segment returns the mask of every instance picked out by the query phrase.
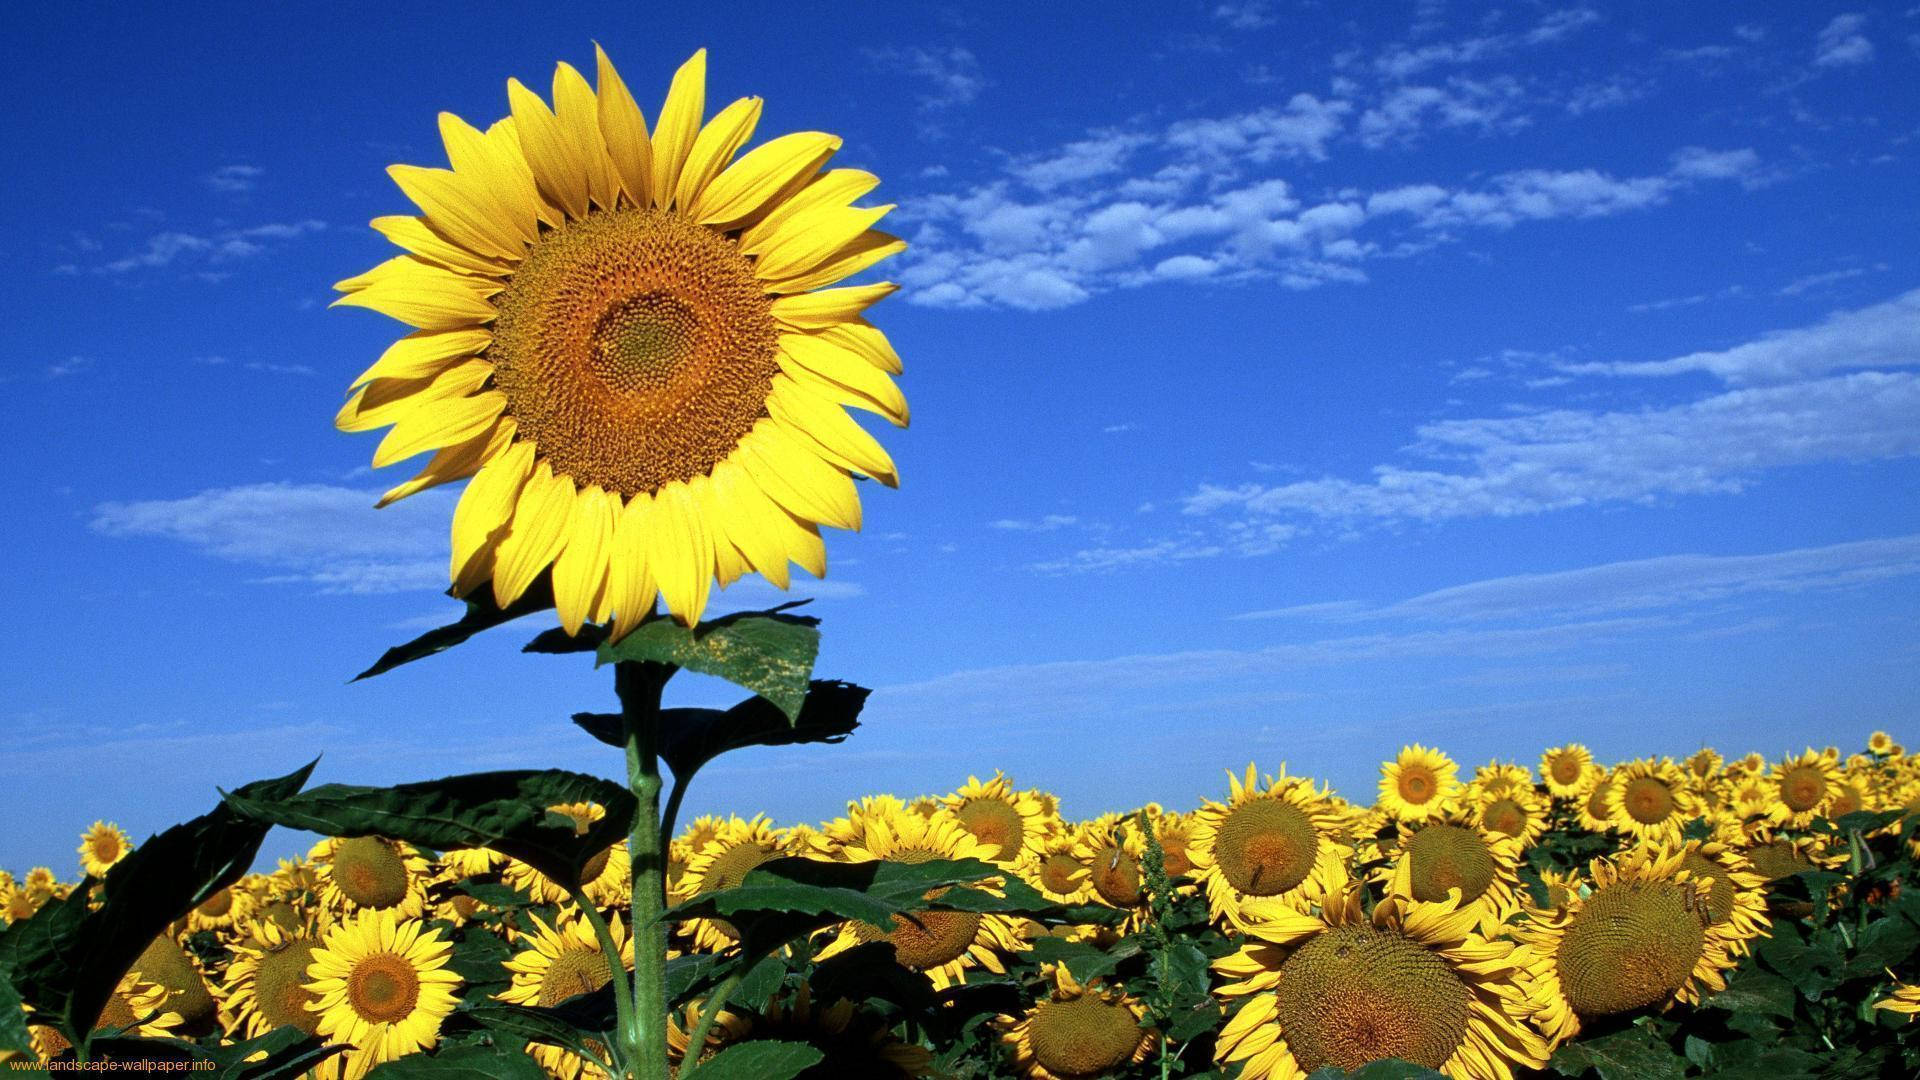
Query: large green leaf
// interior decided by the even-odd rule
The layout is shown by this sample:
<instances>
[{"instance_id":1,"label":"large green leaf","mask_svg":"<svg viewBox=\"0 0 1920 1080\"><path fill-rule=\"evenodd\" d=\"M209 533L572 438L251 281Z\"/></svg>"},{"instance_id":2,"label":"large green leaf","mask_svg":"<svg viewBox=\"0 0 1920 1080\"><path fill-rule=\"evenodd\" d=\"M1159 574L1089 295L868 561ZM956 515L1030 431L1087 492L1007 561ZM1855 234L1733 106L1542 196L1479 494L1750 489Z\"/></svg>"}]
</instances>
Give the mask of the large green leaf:
<instances>
[{"instance_id":1,"label":"large green leaf","mask_svg":"<svg viewBox=\"0 0 1920 1080\"><path fill-rule=\"evenodd\" d=\"M1748 968L1730 982L1727 988L1702 1002L1703 1007L1778 1016L1792 1019L1797 999L1794 988L1789 982L1777 976Z\"/></svg>"},{"instance_id":2,"label":"large green leaf","mask_svg":"<svg viewBox=\"0 0 1920 1080\"><path fill-rule=\"evenodd\" d=\"M598 663L635 662L662 664L723 678L771 701L789 721L796 721L804 704L819 646L818 618L785 614L786 605L769 611L739 613L702 623L690 630L666 618L649 619L616 643L602 644L598 650Z\"/></svg>"},{"instance_id":3,"label":"large green leaf","mask_svg":"<svg viewBox=\"0 0 1920 1080\"><path fill-rule=\"evenodd\" d=\"M5 971L0 971L0 1054L10 1053L31 1054L31 1041L23 1015L21 996L12 984Z\"/></svg>"},{"instance_id":4,"label":"large green leaf","mask_svg":"<svg viewBox=\"0 0 1920 1080\"><path fill-rule=\"evenodd\" d=\"M702 894L669 910L666 918L720 917L733 921L756 914L827 916L829 921L856 920L884 925L892 915L932 909L1029 914L1047 910L1053 905L1029 885L999 868L975 859L937 860L915 864L892 862L838 863L791 857L771 860L749 870L738 887ZM992 878L1004 896L966 887ZM926 895L937 888L947 890L933 901Z\"/></svg>"},{"instance_id":5,"label":"large green leaf","mask_svg":"<svg viewBox=\"0 0 1920 1080\"><path fill-rule=\"evenodd\" d=\"M215 1045L204 1045L173 1038L102 1037L91 1040L89 1058L96 1060L172 1062L178 1067L168 1070L213 1080L295 1080L329 1058L348 1049L342 1045L331 1045L288 1026L242 1042Z\"/></svg>"},{"instance_id":6,"label":"large green leaf","mask_svg":"<svg viewBox=\"0 0 1920 1080\"><path fill-rule=\"evenodd\" d=\"M1387 1059L1369 1063L1351 1071L1343 1071L1336 1066L1326 1066L1309 1075L1308 1080L1444 1080L1443 1074L1428 1068L1398 1059Z\"/></svg>"},{"instance_id":7,"label":"large green leaf","mask_svg":"<svg viewBox=\"0 0 1920 1080\"><path fill-rule=\"evenodd\" d=\"M527 863L557 882L575 882L590 860L627 834L637 802L624 787L600 778L558 770L520 770L471 774L384 788L331 784L273 799L235 793L227 798L234 809L260 821L342 837L381 835L438 850L484 846ZM601 804L608 813L581 833L569 819L546 812L549 806L592 801Z\"/></svg>"},{"instance_id":8,"label":"large green leaf","mask_svg":"<svg viewBox=\"0 0 1920 1080\"><path fill-rule=\"evenodd\" d=\"M747 746L842 742L859 725L857 719L871 691L855 684L830 680L812 680L797 714L791 718L767 697L755 696L727 710L697 709L664 709L660 715L659 754L672 770L677 783L683 783L704 764L723 753Z\"/></svg>"},{"instance_id":9,"label":"large green leaf","mask_svg":"<svg viewBox=\"0 0 1920 1080\"><path fill-rule=\"evenodd\" d=\"M483 631L527 615L553 608L555 603L549 577L542 575L520 598L503 609L494 604L490 590L481 588L465 599L466 613L455 622L427 632L408 642L389 649L370 667L354 677L355 682L381 674L403 665L444 651L462 643Z\"/></svg>"},{"instance_id":10,"label":"large green leaf","mask_svg":"<svg viewBox=\"0 0 1920 1080\"><path fill-rule=\"evenodd\" d=\"M432 1054L418 1053L404 1056L377 1066L367 1074L366 1080L547 1080L545 1070L530 1057L512 1048L497 1046L462 1045L443 1049Z\"/></svg>"},{"instance_id":11,"label":"large green leaf","mask_svg":"<svg viewBox=\"0 0 1920 1080\"><path fill-rule=\"evenodd\" d=\"M1550 1067L1561 1075L1579 1077L1589 1070L1596 1072L1603 1080L1683 1080L1688 1062L1645 1026L1633 1025L1612 1033L1578 1040L1562 1046L1549 1061Z\"/></svg>"},{"instance_id":12,"label":"large green leaf","mask_svg":"<svg viewBox=\"0 0 1920 1080\"><path fill-rule=\"evenodd\" d=\"M606 1057L605 1035L614 1025L611 990L602 993L590 994L553 1008L516 1005L483 998L464 1006L448 1017L449 1033L456 1033L469 1025L494 1032L504 1032L522 1040L561 1047L590 1059Z\"/></svg>"},{"instance_id":13,"label":"large green leaf","mask_svg":"<svg viewBox=\"0 0 1920 1080\"><path fill-rule=\"evenodd\" d=\"M114 866L97 886L85 883L62 901L51 902L33 917L0 931L0 971L10 971L13 986L38 1015L54 1023L74 1045L83 1045L116 984L139 956L167 926L240 878L250 866L270 825L242 816L224 803L207 814L153 836ZM314 765L310 764L286 776L249 784L232 794L245 799L279 800L292 796L304 784Z\"/></svg>"},{"instance_id":14,"label":"large green leaf","mask_svg":"<svg viewBox=\"0 0 1920 1080\"><path fill-rule=\"evenodd\" d=\"M774 1040L757 1040L728 1046L693 1069L679 1074L683 1080L789 1080L822 1061L824 1056L820 1050L806 1043Z\"/></svg>"}]
</instances>

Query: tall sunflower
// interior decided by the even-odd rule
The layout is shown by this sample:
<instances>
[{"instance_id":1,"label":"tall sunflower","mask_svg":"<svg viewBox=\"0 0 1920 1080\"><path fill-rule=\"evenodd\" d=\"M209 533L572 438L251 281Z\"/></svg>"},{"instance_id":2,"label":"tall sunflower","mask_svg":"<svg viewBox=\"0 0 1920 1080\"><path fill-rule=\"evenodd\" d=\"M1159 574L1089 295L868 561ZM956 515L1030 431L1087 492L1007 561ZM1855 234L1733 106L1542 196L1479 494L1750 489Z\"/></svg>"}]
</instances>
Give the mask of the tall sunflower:
<instances>
[{"instance_id":1,"label":"tall sunflower","mask_svg":"<svg viewBox=\"0 0 1920 1080\"><path fill-rule=\"evenodd\" d=\"M320 1017L308 1007L318 999L306 986L313 952L320 946L320 938L305 926L297 932L285 931L277 923L263 922L255 925L253 940L234 946L235 959L228 967L220 994L220 1019L230 1034L238 1038L252 1038L281 1027L294 1027L309 1035L317 1034Z\"/></svg>"},{"instance_id":2,"label":"tall sunflower","mask_svg":"<svg viewBox=\"0 0 1920 1080\"><path fill-rule=\"evenodd\" d=\"M1222 1063L1243 1062L1242 1080L1298 1080L1330 1064L1349 1071L1376 1059L1399 1058L1462 1080L1509 1079L1515 1066L1542 1068L1548 1055L1544 1042L1524 1021L1528 1006L1521 981L1524 957L1509 940L1483 937L1470 910L1390 896L1364 914L1358 893L1347 893L1316 916L1272 900L1250 902L1244 929L1253 942L1213 964L1224 998L1245 1000L1218 1035L1216 1056Z\"/></svg>"},{"instance_id":3,"label":"tall sunflower","mask_svg":"<svg viewBox=\"0 0 1920 1080\"><path fill-rule=\"evenodd\" d=\"M308 1007L318 1014L317 1034L326 1041L353 1046L342 1058L342 1080L358 1080L376 1065L436 1045L442 1020L456 1007L455 989L462 980L449 966L451 944L416 920L398 918L392 909L368 909L328 930L320 946L313 951L305 988L316 998Z\"/></svg>"},{"instance_id":4,"label":"tall sunflower","mask_svg":"<svg viewBox=\"0 0 1920 1080\"><path fill-rule=\"evenodd\" d=\"M1378 806L1398 821L1419 822L1445 813L1462 791L1456 763L1443 752L1416 744L1403 748L1395 760L1383 764L1379 790Z\"/></svg>"},{"instance_id":5,"label":"tall sunflower","mask_svg":"<svg viewBox=\"0 0 1920 1080\"><path fill-rule=\"evenodd\" d=\"M995 851L992 861L1006 866L1024 868L1038 858L1038 845L1043 833L1046 816L1040 803L1030 792L1016 791L1004 775L998 772L985 783L970 775L967 783L941 801L984 846Z\"/></svg>"},{"instance_id":6,"label":"tall sunflower","mask_svg":"<svg viewBox=\"0 0 1920 1080\"><path fill-rule=\"evenodd\" d=\"M597 89L569 64L557 65L550 105L517 81L507 83L511 116L482 131L444 112L439 122L452 170L393 165L388 172L422 214L376 218L372 225L407 252L339 285L342 303L372 308L415 327L357 379L336 424L349 432L392 426L373 456L378 467L433 450L421 474L385 494L382 505L438 484L472 477L453 516L451 580L461 596L488 584L502 606L522 595L549 567L560 623L569 631L611 619L618 638L653 612L656 594L681 623L697 623L716 577L723 587L751 571L787 588L790 561L824 576L820 525L857 530L862 520L853 474L897 484L889 455L841 407L863 408L905 427L909 409L890 377L901 370L897 353L862 313L896 288L887 283L827 288L905 248L902 240L872 228L892 208L853 206L878 180L859 169L821 170L842 141L820 131L782 135L733 160L755 131L762 101L743 97L704 123L706 52L698 52L677 71L652 131L605 52L598 51Z\"/></svg>"}]
</instances>

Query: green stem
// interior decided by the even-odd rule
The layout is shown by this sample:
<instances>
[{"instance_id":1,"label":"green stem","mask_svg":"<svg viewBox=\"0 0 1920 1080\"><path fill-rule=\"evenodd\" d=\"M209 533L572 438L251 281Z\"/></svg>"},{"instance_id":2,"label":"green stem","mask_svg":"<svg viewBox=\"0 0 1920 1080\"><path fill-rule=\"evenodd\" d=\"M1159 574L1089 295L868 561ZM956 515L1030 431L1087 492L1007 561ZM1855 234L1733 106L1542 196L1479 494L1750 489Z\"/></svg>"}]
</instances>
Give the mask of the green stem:
<instances>
[{"instance_id":1,"label":"green stem","mask_svg":"<svg viewBox=\"0 0 1920 1080\"><path fill-rule=\"evenodd\" d=\"M676 774L662 818L661 834L668 845L672 842L677 826L677 820L686 788L685 780Z\"/></svg>"},{"instance_id":2,"label":"green stem","mask_svg":"<svg viewBox=\"0 0 1920 1080\"><path fill-rule=\"evenodd\" d=\"M608 964L609 980L613 990L616 1012L616 1031L622 1034L623 1039L633 1030L634 1016L632 989L627 980L624 958L611 933L608 923L595 904L590 901L579 888L570 889L570 900L583 914L592 928ZM617 1059L627 1048L616 1039L616 1046L609 1048ZM609 1069L608 1075L615 1075L614 1070Z\"/></svg>"},{"instance_id":3,"label":"green stem","mask_svg":"<svg viewBox=\"0 0 1920 1080\"><path fill-rule=\"evenodd\" d=\"M741 973L737 972L723 980L707 1000L689 1037L687 1055L697 1063L704 1050L705 1040L732 992L736 989L742 978Z\"/></svg>"},{"instance_id":4,"label":"green stem","mask_svg":"<svg viewBox=\"0 0 1920 1080\"><path fill-rule=\"evenodd\" d=\"M627 1034L630 1050L627 1064L633 1080L665 1080L668 1074L665 1028L668 1013L665 987L666 927L661 917L665 907L664 854L659 813L661 782L657 756L658 720L662 690L677 668L653 663L625 661L616 664L616 688L621 700L625 731L628 784L637 801L628 843L632 866L631 930L634 943L633 1012Z\"/></svg>"}]
</instances>

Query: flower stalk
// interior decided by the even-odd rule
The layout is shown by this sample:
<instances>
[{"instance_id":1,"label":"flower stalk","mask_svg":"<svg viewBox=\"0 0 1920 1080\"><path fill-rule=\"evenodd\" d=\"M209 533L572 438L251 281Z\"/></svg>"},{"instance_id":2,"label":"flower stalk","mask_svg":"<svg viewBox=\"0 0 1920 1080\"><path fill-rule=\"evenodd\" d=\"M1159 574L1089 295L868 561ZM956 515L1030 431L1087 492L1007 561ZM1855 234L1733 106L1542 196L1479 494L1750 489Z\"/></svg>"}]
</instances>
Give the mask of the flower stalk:
<instances>
[{"instance_id":1,"label":"flower stalk","mask_svg":"<svg viewBox=\"0 0 1920 1080\"><path fill-rule=\"evenodd\" d=\"M628 1052L626 1066L631 1080L665 1080L667 1074L666 927L662 917L665 908L664 847L660 815L661 780L657 751L659 713L663 688L676 669L658 663L625 661L615 664L616 689L621 702L629 787L637 803L628 839L632 870L631 928L635 957L630 1014L624 1034Z\"/></svg>"}]
</instances>

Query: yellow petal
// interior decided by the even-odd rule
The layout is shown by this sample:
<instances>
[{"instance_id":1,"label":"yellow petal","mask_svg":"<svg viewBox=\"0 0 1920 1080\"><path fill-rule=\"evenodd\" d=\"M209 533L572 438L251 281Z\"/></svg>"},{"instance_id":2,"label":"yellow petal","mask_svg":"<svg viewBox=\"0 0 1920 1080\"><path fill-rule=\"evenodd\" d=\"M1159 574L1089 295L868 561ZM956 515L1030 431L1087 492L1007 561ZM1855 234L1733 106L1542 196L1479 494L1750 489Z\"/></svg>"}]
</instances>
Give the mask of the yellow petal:
<instances>
[{"instance_id":1,"label":"yellow petal","mask_svg":"<svg viewBox=\"0 0 1920 1080\"><path fill-rule=\"evenodd\" d=\"M503 608L519 598L544 569L561 553L568 539L567 526L571 519L575 485L569 477L554 474L549 463L541 460L535 467L520 493L509 529L498 545L492 582L496 604Z\"/></svg>"},{"instance_id":2,"label":"yellow petal","mask_svg":"<svg viewBox=\"0 0 1920 1080\"><path fill-rule=\"evenodd\" d=\"M575 219L584 218L588 212L590 194L584 155L562 131L558 120L540 97L515 79L508 79L508 93L511 110L521 147L541 193Z\"/></svg>"},{"instance_id":3,"label":"yellow petal","mask_svg":"<svg viewBox=\"0 0 1920 1080\"><path fill-rule=\"evenodd\" d=\"M630 200L637 206L651 206L652 160L651 143L643 114L604 50L596 44L599 126L611 162Z\"/></svg>"},{"instance_id":4,"label":"yellow petal","mask_svg":"<svg viewBox=\"0 0 1920 1080\"><path fill-rule=\"evenodd\" d=\"M570 635L577 633L599 600L608 578L608 551L613 536L617 498L608 495L599 485L589 485L578 492L573 501L571 519L566 527L567 539L565 548L554 562L552 578L558 614L562 625Z\"/></svg>"},{"instance_id":5,"label":"yellow petal","mask_svg":"<svg viewBox=\"0 0 1920 1080\"><path fill-rule=\"evenodd\" d=\"M510 115L489 126L486 133L487 142L498 163L512 170L519 186L534 206L536 220L532 223L528 243L537 242L540 236L538 224L543 222L550 227L557 228L566 222L566 214L552 202L541 194L521 145L517 129Z\"/></svg>"},{"instance_id":6,"label":"yellow petal","mask_svg":"<svg viewBox=\"0 0 1920 1080\"><path fill-rule=\"evenodd\" d=\"M661 596L674 618L686 626L697 625L707 603L714 573L712 540L705 526L701 497L706 488L704 476L696 476L692 481L671 483L655 493L653 518L647 531L647 560Z\"/></svg>"},{"instance_id":7,"label":"yellow petal","mask_svg":"<svg viewBox=\"0 0 1920 1080\"><path fill-rule=\"evenodd\" d=\"M371 226L398 246L419 257L462 273L486 276L503 276L506 272L506 261L475 253L434 230L423 218L405 215L389 215L372 219Z\"/></svg>"},{"instance_id":8,"label":"yellow petal","mask_svg":"<svg viewBox=\"0 0 1920 1080\"><path fill-rule=\"evenodd\" d=\"M752 480L785 509L804 519L843 529L858 530L862 516L857 492L849 475L824 461L786 433L780 423L767 418L756 425L735 449Z\"/></svg>"},{"instance_id":9,"label":"yellow petal","mask_svg":"<svg viewBox=\"0 0 1920 1080\"><path fill-rule=\"evenodd\" d=\"M442 398L412 409L399 419L383 439L373 457L373 467L379 468L429 450L437 450L478 436L492 426L506 406L506 395L498 391L487 391L470 397Z\"/></svg>"},{"instance_id":10,"label":"yellow petal","mask_svg":"<svg viewBox=\"0 0 1920 1080\"><path fill-rule=\"evenodd\" d=\"M714 576L718 584L723 588L730 586L751 569L742 553L716 529L713 547L715 565Z\"/></svg>"},{"instance_id":11,"label":"yellow petal","mask_svg":"<svg viewBox=\"0 0 1920 1080\"><path fill-rule=\"evenodd\" d=\"M532 467L535 449L530 441L514 443L483 466L468 485L455 509L451 526L451 569L457 592L464 594L485 579L485 570L490 568L490 561L476 558L487 553L488 546L510 520L524 482Z\"/></svg>"},{"instance_id":12,"label":"yellow petal","mask_svg":"<svg viewBox=\"0 0 1920 1080\"><path fill-rule=\"evenodd\" d=\"M435 400L464 396L479 389L493 373L489 362L473 358L434 375L411 379L384 379L361 388L352 395L336 416L335 423L339 430L350 432L366 431L398 422L408 412Z\"/></svg>"},{"instance_id":13,"label":"yellow petal","mask_svg":"<svg viewBox=\"0 0 1920 1080\"><path fill-rule=\"evenodd\" d=\"M827 558L824 542L819 535L817 526L796 516L782 508L779 512L784 521L785 544L791 561L805 569L816 578L825 578L827 571Z\"/></svg>"},{"instance_id":14,"label":"yellow petal","mask_svg":"<svg viewBox=\"0 0 1920 1080\"><path fill-rule=\"evenodd\" d=\"M410 379L435 376L460 360L474 356L490 344L492 333L482 327L446 331L417 331L395 341L374 364L353 381L352 386L360 386L378 379Z\"/></svg>"},{"instance_id":15,"label":"yellow petal","mask_svg":"<svg viewBox=\"0 0 1920 1080\"><path fill-rule=\"evenodd\" d=\"M357 291L347 293L334 302L335 306L358 306L375 310L423 330L463 329L491 321L497 314L489 298L502 290L501 282L465 276L404 255L401 259L411 265L390 267L384 264L381 270L388 270Z\"/></svg>"},{"instance_id":16,"label":"yellow petal","mask_svg":"<svg viewBox=\"0 0 1920 1080\"><path fill-rule=\"evenodd\" d=\"M512 260L518 260L524 252L525 240L514 222L500 213L497 202L489 196L481 181L459 175L452 171L405 165L391 165L386 171L408 197L418 205L432 224L453 239L477 253Z\"/></svg>"},{"instance_id":17,"label":"yellow petal","mask_svg":"<svg viewBox=\"0 0 1920 1080\"><path fill-rule=\"evenodd\" d=\"M698 223L718 226L746 219L783 194L796 193L842 145L840 137L820 132L798 132L777 137L748 152L717 176L700 194L690 212Z\"/></svg>"},{"instance_id":18,"label":"yellow petal","mask_svg":"<svg viewBox=\"0 0 1920 1080\"><path fill-rule=\"evenodd\" d=\"M338 292L352 292L359 291L392 274L405 272L406 267L418 264L419 260L409 255L399 255L391 257L361 273L336 282L331 286Z\"/></svg>"},{"instance_id":19,"label":"yellow petal","mask_svg":"<svg viewBox=\"0 0 1920 1080\"><path fill-rule=\"evenodd\" d=\"M694 140L676 183L675 204L684 209L694 206L705 188L733 158L757 125L763 103L760 98L742 98L730 104L705 125Z\"/></svg>"},{"instance_id":20,"label":"yellow petal","mask_svg":"<svg viewBox=\"0 0 1920 1080\"><path fill-rule=\"evenodd\" d=\"M743 555L754 569L780 588L788 588L787 551L782 539L787 531L773 515L785 515L750 478L742 465L730 458L717 463L710 475L715 504L729 523L725 531L727 538Z\"/></svg>"},{"instance_id":21,"label":"yellow petal","mask_svg":"<svg viewBox=\"0 0 1920 1080\"><path fill-rule=\"evenodd\" d=\"M845 206L873 189L880 181L872 174L858 169L835 169L816 177L796 194L770 207L762 219L742 233L741 250L750 255L791 217L800 212L823 205Z\"/></svg>"},{"instance_id":22,"label":"yellow petal","mask_svg":"<svg viewBox=\"0 0 1920 1080\"><path fill-rule=\"evenodd\" d=\"M820 328L859 317L868 307L896 291L899 287L891 281L867 285L825 290L776 298L771 305L772 313L777 320L793 329L808 330Z\"/></svg>"},{"instance_id":23,"label":"yellow petal","mask_svg":"<svg viewBox=\"0 0 1920 1080\"><path fill-rule=\"evenodd\" d=\"M883 332L863 319L856 319L811 331L812 335L850 351L878 369L893 375L903 373L903 364Z\"/></svg>"},{"instance_id":24,"label":"yellow petal","mask_svg":"<svg viewBox=\"0 0 1920 1080\"><path fill-rule=\"evenodd\" d=\"M675 73L657 122L652 140L652 198L655 206L665 208L672 200L685 161L699 131L704 114L706 51L701 48Z\"/></svg>"},{"instance_id":25,"label":"yellow petal","mask_svg":"<svg viewBox=\"0 0 1920 1080\"><path fill-rule=\"evenodd\" d=\"M557 65L553 83L554 112L562 132L576 148L585 168L589 195L594 204L607 209L615 207L620 181L609 160L599 128L597 98L586 80L575 68L563 62Z\"/></svg>"},{"instance_id":26,"label":"yellow petal","mask_svg":"<svg viewBox=\"0 0 1920 1080\"><path fill-rule=\"evenodd\" d=\"M892 204L878 207L821 206L794 215L768 236L760 246L754 263L756 277L769 281L790 277L813 269L844 246L860 236L892 209Z\"/></svg>"},{"instance_id":27,"label":"yellow petal","mask_svg":"<svg viewBox=\"0 0 1920 1080\"><path fill-rule=\"evenodd\" d=\"M503 416L487 431L467 441L440 449L416 477L387 491L376 504L376 508L382 508L420 491L474 475L485 462L504 450L516 434L517 426L513 417Z\"/></svg>"},{"instance_id":28,"label":"yellow petal","mask_svg":"<svg viewBox=\"0 0 1920 1080\"><path fill-rule=\"evenodd\" d=\"M842 389L859 399L863 406L882 415L897 426L906 427L910 419L909 409L903 394L888 375L850 351L814 334L782 334L779 339L779 361L784 370L812 384L825 383Z\"/></svg>"},{"instance_id":29,"label":"yellow petal","mask_svg":"<svg viewBox=\"0 0 1920 1080\"><path fill-rule=\"evenodd\" d=\"M877 441L834 402L820 397L785 375L775 376L767 404L770 414L792 432L810 441L827 460L843 468L866 475L890 487L898 487L897 471L890 457Z\"/></svg>"},{"instance_id":30,"label":"yellow petal","mask_svg":"<svg viewBox=\"0 0 1920 1080\"><path fill-rule=\"evenodd\" d=\"M467 182L471 191L491 204L494 211L509 223L522 246L539 238L537 221L541 204L533 176L516 137L496 126L483 133L451 113L443 112L439 118L440 132L455 174ZM515 259L522 253L516 245Z\"/></svg>"},{"instance_id":31,"label":"yellow petal","mask_svg":"<svg viewBox=\"0 0 1920 1080\"><path fill-rule=\"evenodd\" d=\"M616 524L612 552L610 556L607 598L613 610L612 640L618 641L652 614L655 606L656 587L653 582L647 549L653 516L653 498L642 493L629 499Z\"/></svg>"},{"instance_id":32,"label":"yellow petal","mask_svg":"<svg viewBox=\"0 0 1920 1080\"><path fill-rule=\"evenodd\" d=\"M870 230L828 255L809 270L778 280L762 279L769 292L787 294L811 291L835 284L876 264L886 258L905 250L908 245L904 240L879 230Z\"/></svg>"}]
</instances>

